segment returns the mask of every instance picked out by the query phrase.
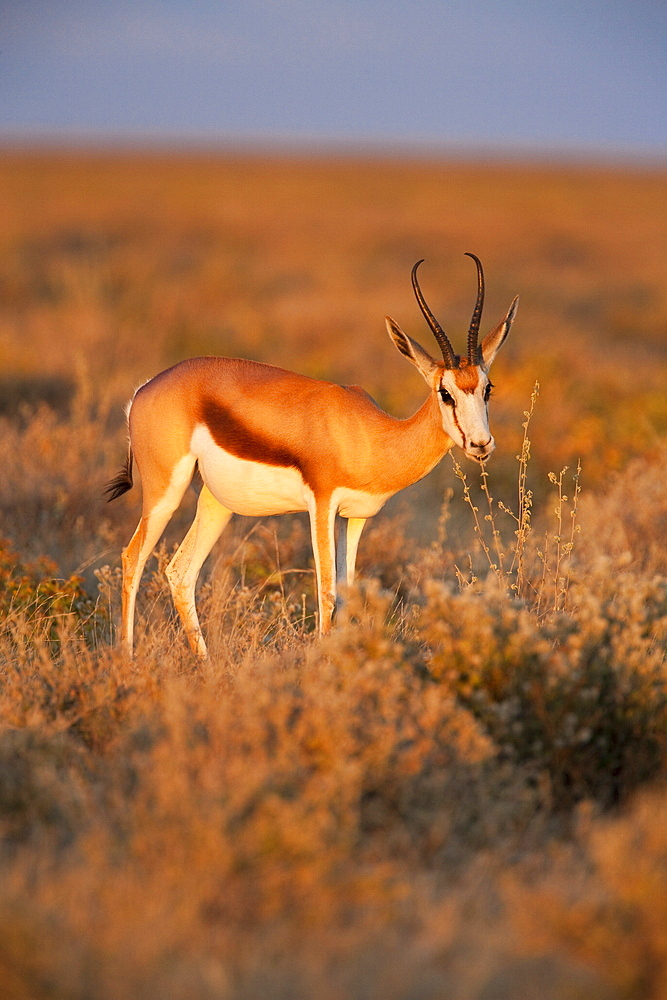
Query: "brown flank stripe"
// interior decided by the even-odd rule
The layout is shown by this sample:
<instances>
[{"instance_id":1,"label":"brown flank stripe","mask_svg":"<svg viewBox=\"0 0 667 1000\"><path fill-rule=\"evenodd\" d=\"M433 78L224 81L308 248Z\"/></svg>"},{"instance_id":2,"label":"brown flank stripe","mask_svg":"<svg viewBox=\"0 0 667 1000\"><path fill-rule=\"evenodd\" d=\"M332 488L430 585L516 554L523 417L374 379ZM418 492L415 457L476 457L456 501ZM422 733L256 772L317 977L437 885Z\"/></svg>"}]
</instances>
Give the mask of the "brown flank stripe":
<instances>
[{"instance_id":1,"label":"brown flank stripe","mask_svg":"<svg viewBox=\"0 0 667 1000\"><path fill-rule=\"evenodd\" d=\"M201 417L218 446L240 458L268 465L294 468L304 474L297 456L285 447L255 431L251 431L222 405L210 398L204 398L201 407Z\"/></svg>"}]
</instances>

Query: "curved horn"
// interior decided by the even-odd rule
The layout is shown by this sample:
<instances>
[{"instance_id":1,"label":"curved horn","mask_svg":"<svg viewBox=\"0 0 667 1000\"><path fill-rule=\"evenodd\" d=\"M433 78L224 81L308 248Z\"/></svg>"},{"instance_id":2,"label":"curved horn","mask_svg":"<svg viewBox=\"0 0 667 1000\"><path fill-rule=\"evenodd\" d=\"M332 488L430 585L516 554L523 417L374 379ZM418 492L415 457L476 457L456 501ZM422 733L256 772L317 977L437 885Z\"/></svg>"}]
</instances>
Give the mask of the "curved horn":
<instances>
[{"instance_id":1,"label":"curved horn","mask_svg":"<svg viewBox=\"0 0 667 1000\"><path fill-rule=\"evenodd\" d=\"M472 258L476 264L478 277L478 291L476 303L471 320L468 335L468 360L471 365L477 365L481 363L481 353L478 344L479 330L483 307L485 290L484 277L482 265L479 259L475 254L466 252L466 255Z\"/></svg>"},{"instance_id":2,"label":"curved horn","mask_svg":"<svg viewBox=\"0 0 667 1000\"><path fill-rule=\"evenodd\" d=\"M447 336L428 306L421 291L417 277L417 269L423 261L421 258L413 267L412 272L412 284L417 301L423 314L441 349L444 361L447 368L451 369L459 367L459 359L455 353Z\"/></svg>"}]
</instances>

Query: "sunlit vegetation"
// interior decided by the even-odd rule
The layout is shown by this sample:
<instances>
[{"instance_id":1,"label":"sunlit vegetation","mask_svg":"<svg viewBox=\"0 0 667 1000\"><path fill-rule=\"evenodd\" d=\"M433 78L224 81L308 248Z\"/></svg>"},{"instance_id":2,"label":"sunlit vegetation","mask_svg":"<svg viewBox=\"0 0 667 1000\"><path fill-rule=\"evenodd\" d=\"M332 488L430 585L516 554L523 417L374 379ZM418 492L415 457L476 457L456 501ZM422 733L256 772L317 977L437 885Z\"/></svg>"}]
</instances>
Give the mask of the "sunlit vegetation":
<instances>
[{"instance_id":1,"label":"sunlit vegetation","mask_svg":"<svg viewBox=\"0 0 667 1000\"><path fill-rule=\"evenodd\" d=\"M5 153L0 160L0 732L0 981L3 1000L243 1000L262 996L335 1000L491 1000L503 998L662 1000L667 994L667 392L666 200L664 171L280 158ZM386 312L432 350L410 290L410 267L423 256L422 287L455 345L462 346L476 290L467 249L482 257L487 275L487 325L502 317L516 291L522 301L513 332L495 364L491 420L498 447L484 474L457 454L391 504L367 527L359 552L360 578L344 619L326 639L316 639L314 582L307 523L302 516L232 522L205 568L199 601L212 659L196 663L175 620L163 571L194 510L191 495L146 570L139 603L136 659L129 663L113 644L119 609L119 555L138 518L139 487L109 506L100 493L125 456L124 405L136 385L182 357L206 353L243 355L337 381L361 383L390 412L408 415L424 397L424 386L383 330Z\"/></svg>"}]
</instances>

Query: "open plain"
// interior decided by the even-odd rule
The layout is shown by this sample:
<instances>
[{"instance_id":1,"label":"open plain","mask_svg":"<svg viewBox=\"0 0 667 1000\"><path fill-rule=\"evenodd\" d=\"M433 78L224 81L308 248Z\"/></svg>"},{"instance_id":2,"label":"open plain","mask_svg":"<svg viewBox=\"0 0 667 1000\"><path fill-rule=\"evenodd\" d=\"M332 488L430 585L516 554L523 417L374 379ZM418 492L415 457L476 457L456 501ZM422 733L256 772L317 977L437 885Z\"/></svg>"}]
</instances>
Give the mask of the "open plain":
<instances>
[{"instance_id":1,"label":"open plain","mask_svg":"<svg viewBox=\"0 0 667 1000\"><path fill-rule=\"evenodd\" d=\"M533 1000L666 1000L667 983L667 173L657 168L195 153L4 151L0 156L0 990L5 1000L306 1000ZM363 534L349 622L319 640L308 528L303 516L232 521L206 566L198 602L212 657L204 666L194 659L174 618L162 570L194 514L194 492L169 527L141 587L134 661L116 649L121 553L138 519L140 487L110 505L100 495L126 454L123 407L138 385L181 358L209 354L249 357L336 382L360 384L395 416L412 414L425 396L424 384L385 334L387 312L430 351L436 350L412 297L409 269L422 257L421 286L456 348L462 349L476 289L467 250L482 258L487 280L486 331L520 293L518 319L493 368L491 427L498 445L484 476L459 453L387 505Z\"/></svg>"}]
</instances>

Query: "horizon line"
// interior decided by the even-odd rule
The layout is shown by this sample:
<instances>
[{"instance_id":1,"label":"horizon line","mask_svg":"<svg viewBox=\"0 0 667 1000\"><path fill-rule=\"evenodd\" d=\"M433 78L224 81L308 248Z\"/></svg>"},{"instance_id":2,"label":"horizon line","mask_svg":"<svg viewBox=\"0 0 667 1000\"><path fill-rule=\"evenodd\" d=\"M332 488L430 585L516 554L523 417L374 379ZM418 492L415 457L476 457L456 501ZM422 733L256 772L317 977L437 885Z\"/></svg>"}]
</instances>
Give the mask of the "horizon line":
<instances>
[{"instance_id":1,"label":"horizon line","mask_svg":"<svg viewBox=\"0 0 667 1000\"><path fill-rule=\"evenodd\" d=\"M243 134L235 133L157 129L78 128L62 129L24 127L0 128L0 151L33 150L147 153L158 151L175 154L264 155L351 157L356 158L486 160L494 162L536 162L648 167L663 169L667 166L667 150L660 147L640 147L624 144L583 144L571 142L547 143L504 140L436 140L421 138L358 137L349 135Z\"/></svg>"}]
</instances>

